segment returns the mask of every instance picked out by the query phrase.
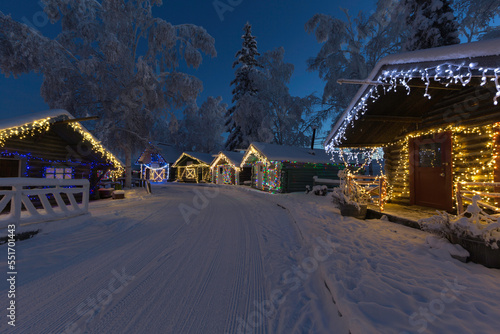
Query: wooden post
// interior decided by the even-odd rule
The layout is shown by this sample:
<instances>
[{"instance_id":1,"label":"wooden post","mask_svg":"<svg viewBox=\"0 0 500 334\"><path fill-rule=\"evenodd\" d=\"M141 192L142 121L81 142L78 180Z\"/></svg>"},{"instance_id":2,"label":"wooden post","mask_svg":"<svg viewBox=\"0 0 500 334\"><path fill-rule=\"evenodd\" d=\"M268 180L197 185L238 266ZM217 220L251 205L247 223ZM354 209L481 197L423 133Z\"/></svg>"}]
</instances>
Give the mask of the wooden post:
<instances>
[{"instance_id":1,"label":"wooden post","mask_svg":"<svg viewBox=\"0 0 500 334\"><path fill-rule=\"evenodd\" d=\"M384 210L384 200L385 184L385 180L384 176L381 176L379 179L379 208L381 212Z\"/></svg>"},{"instance_id":2,"label":"wooden post","mask_svg":"<svg viewBox=\"0 0 500 334\"><path fill-rule=\"evenodd\" d=\"M85 184L83 187L82 202L83 206L83 210L86 214L88 212L89 200L89 193L90 189L89 188L89 184Z\"/></svg>"},{"instance_id":3,"label":"wooden post","mask_svg":"<svg viewBox=\"0 0 500 334\"><path fill-rule=\"evenodd\" d=\"M463 203L461 195L462 186L460 182L459 181L456 185L456 194L457 210L457 214L459 215L463 213Z\"/></svg>"},{"instance_id":4,"label":"wooden post","mask_svg":"<svg viewBox=\"0 0 500 334\"><path fill-rule=\"evenodd\" d=\"M11 200L11 213L16 225L16 228L18 228L20 223L21 216L22 196L22 191L23 187L24 186L21 185L17 186L12 186L13 196Z\"/></svg>"}]
</instances>

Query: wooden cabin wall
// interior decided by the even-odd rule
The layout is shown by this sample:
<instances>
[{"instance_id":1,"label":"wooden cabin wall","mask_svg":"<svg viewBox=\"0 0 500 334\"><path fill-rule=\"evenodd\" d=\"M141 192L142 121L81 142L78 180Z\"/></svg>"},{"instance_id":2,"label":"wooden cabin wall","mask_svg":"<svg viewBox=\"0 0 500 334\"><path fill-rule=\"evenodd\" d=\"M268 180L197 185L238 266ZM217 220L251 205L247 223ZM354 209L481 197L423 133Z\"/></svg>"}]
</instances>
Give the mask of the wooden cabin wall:
<instances>
[{"instance_id":1,"label":"wooden cabin wall","mask_svg":"<svg viewBox=\"0 0 500 334\"><path fill-rule=\"evenodd\" d=\"M29 154L35 157L41 158L45 160L60 160L65 161L72 157L72 150L66 146L68 146L66 142L61 139L51 128L47 132L22 139L18 137L14 137L7 140L1 149L2 151L17 152L20 154L25 155Z\"/></svg>"},{"instance_id":2,"label":"wooden cabin wall","mask_svg":"<svg viewBox=\"0 0 500 334\"><path fill-rule=\"evenodd\" d=\"M95 164L92 171L90 163L94 162L88 155L76 156L74 149L51 128L46 132L34 136L21 139L18 137L9 138L0 149L0 151L6 158L10 157L21 160L21 177L43 178L45 167L73 168L73 179L89 179L92 188L96 185L97 179L97 170L107 171L110 167L109 165ZM74 162L66 162L70 159L80 160L84 163Z\"/></svg>"},{"instance_id":3,"label":"wooden cabin wall","mask_svg":"<svg viewBox=\"0 0 500 334\"><path fill-rule=\"evenodd\" d=\"M384 148L384 167L388 185L388 192L391 202L409 205L410 204L409 181L409 173L407 172L405 167L409 167L409 160L407 148L403 148L403 144L394 144Z\"/></svg>"},{"instance_id":4,"label":"wooden cabin wall","mask_svg":"<svg viewBox=\"0 0 500 334\"><path fill-rule=\"evenodd\" d=\"M454 184L459 181L470 182L490 182L500 179L500 172L494 168L494 164L487 165L492 161L494 153L490 136L486 131L486 126L482 132L471 132L466 130L462 132L455 132L452 136L452 159L453 181ZM410 159L408 152L408 141L401 141L384 148L385 172L389 186L389 194L392 202L410 205L409 180ZM483 190L490 191L493 189L483 189L475 188L475 190Z\"/></svg>"},{"instance_id":5,"label":"wooden cabin wall","mask_svg":"<svg viewBox=\"0 0 500 334\"><path fill-rule=\"evenodd\" d=\"M172 163L170 163L168 169L169 173L168 176L169 176L167 180L168 182L172 182L176 180L177 172L177 168L175 167L171 167L172 165Z\"/></svg>"},{"instance_id":6,"label":"wooden cabin wall","mask_svg":"<svg viewBox=\"0 0 500 334\"><path fill-rule=\"evenodd\" d=\"M435 104L426 112L422 122L418 124L418 130L431 129L447 125L475 126L491 124L500 121L500 107L493 104L493 99L497 91L494 86L485 87L481 86L471 86L467 87L462 87L459 91L439 96L439 101Z\"/></svg>"},{"instance_id":7,"label":"wooden cabin wall","mask_svg":"<svg viewBox=\"0 0 500 334\"><path fill-rule=\"evenodd\" d=\"M484 133L480 135L476 133L459 133L453 135L453 149L452 154L454 181L477 182L489 182L493 181L495 172L494 165L487 165L493 158L493 148L488 146L491 145L489 135ZM479 171L476 175L473 171Z\"/></svg>"},{"instance_id":8,"label":"wooden cabin wall","mask_svg":"<svg viewBox=\"0 0 500 334\"><path fill-rule=\"evenodd\" d=\"M313 176L318 176L319 178L332 179L338 179L338 172L340 168L338 165L308 164L304 164L299 167L285 162L282 167L281 176L282 193L297 192L302 192L306 190L306 186L309 185L312 189L313 183Z\"/></svg>"}]
</instances>

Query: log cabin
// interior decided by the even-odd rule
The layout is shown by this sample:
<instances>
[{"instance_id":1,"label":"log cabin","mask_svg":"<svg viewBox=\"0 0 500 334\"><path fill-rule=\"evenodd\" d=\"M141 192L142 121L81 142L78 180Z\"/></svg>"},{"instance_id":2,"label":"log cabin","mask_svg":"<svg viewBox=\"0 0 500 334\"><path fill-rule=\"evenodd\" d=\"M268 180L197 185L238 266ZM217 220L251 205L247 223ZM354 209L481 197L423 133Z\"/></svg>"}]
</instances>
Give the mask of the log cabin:
<instances>
[{"instance_id":1,"label":"log cabin","mask_svg":"<svg viewBox=\"0 0 500 334\"><path fill-rule=\"evenodd\" d=\"M171 166L182 153L183 152L174 146L165 143L155 142L149 145L140 155L135 164L141 166L141 178L153 182L172 181L176 179L176 170Z\"/></svg>"},{"instance_id":2,"label":"log cabin","mask_svg":"<svg viewBox=\"0 0 500 334\"><path fill-rule=\"evenodd\" d=\"M496 191L494 182L500 181L499 166L499 148L500 108L497 103L500 96L500 39L489 40L402 53L388 56L379 61L366 80L338 80L343 84L357 84L361 86L354 98L334 125L333 129L324 142L327 152L339 147L383 147L384 153L386 178L389 184L388 197L391 202L407 205L416 205L454 212L457 208L457 189L466 184L478 187L468 193L481 192L484 196ZM499 204L492 199L485 206L493 208Z\"/></svg>"},{"instance_id":3,"label":"log cabin","mask_svg":"<svg viewBox=\"0 0 500 334\"><path fill-rule=\"evenodd\" d=\"M221 151L214 160L211 165L212 182L215 184L226 184L237 185L242 184L246 181L251 179L250 175L251 171L250 169L246 169L243 171L240 167L241 162L243 158L244 152Z\"/></svg>"},{"instance_id":4,"label":"log cabin","mask_svg":"<svg viewBox=\"0 0 500 334\"><path fill-rule=\"evenodd\" d=\"M178 182L199 183L211 182L211 176L210 165L214 159L213 155L208 153L188 152L183 152L180 156L171 167L176 168L176 179Z\"/></svg>"},{"instance_id":5,"label":"log cabin","mask_svg":"<svg viewBox=\"0 0 500 334\"><path fill-rule=\"evenodd\" d=\"M10 119L0 120L0 177L17 177L67 179L89 179L91 192L95 190L101 178L112 173L118 176L124 171L124 164L108 150L80 123L84 119L76 119L66 111L54 109L42 112L29 114Z\"/></svg>"},{"instance_id":6,"label":"log cabin","mask_svg":"<svg viewBox=\"0 0 500 334\"><path fill-rule=\"evenodd\" d=\"M306 190L306 185L312 188L314 181L313 176L323 179L338 180L337 172L345 166L333 161L331 157L322 149L314 149L256 142L252 142L247 149L240 165L240 168L251 168L251 186L255 188L270 192L286 193L293 192L302 192Z\"/></svg>"}]
</instances>

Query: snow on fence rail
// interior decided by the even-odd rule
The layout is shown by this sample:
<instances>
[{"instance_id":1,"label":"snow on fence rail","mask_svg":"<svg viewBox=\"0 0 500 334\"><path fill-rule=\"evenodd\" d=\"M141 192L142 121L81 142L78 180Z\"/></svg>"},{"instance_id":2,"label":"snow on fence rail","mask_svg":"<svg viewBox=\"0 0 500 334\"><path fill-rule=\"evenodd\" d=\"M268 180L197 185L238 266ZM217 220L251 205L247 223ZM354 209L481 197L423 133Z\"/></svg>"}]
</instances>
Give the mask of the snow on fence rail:
<instances>
[{"instance_id":1,"label":"snow on fence rail","mask_svg":"<svg viewBox=\"0 0 500 334\"><path fill-rule=\"evenodd\" d=\"M457 212L460 216L464 211L464 199L472 203L472 196L479 195L483 197L500 198L500 192L492 192L478 191L470 189L472 187L493 187L495 190L500 189L500 182L459 182L456 186L456 192ZM477 204L486 208L500 213L500 207L494 206L489 204L482 201L478 201Z\"/></svg>"},{"instance_id":2,"label":"snow on fence rail","mask_svg":"<svg viewBox=\"0 0 500 334\"><path fill-rule=\"evenodd\" d=\"M84 214L88 212L89 192L89 181L85 179L53 179L31 178L0 178L0 228L4 228L9 224L15 223L16 224L28 222L38 222ZM81 204L75 198L75 194L81 194ZM37 202L38 210L33 204ZM25 210L21 210L24 206Z\"/></svg>"},{"instance_id":3,"label":"snow on fence rail","mask_svg":"<svg viewBox=\"0 0 500 334\"><path fill-rule=\"evenodd\" d=\"M365 192L369 195L373 204L379 206L380 211L383 211L385 205L387 186L385 176L359 175L349 174L347 179L349 192L354 191L353 188L357 186L363 188Z\"/></svg>"}]
</instances>

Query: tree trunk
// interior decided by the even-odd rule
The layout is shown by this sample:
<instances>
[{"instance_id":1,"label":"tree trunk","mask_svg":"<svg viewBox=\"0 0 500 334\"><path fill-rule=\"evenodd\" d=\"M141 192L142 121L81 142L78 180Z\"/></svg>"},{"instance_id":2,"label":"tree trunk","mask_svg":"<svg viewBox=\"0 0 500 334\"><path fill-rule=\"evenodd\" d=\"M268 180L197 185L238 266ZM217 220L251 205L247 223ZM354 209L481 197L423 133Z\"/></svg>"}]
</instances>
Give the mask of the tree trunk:
<instances>
[{"instance_id":1,"label":"tree trunk","mask_svg":"<svg viewBox=\"0 0 500 334\"><path fill-rule=\"evenodd\" d=\"M125 177L125 187L127 188L131 188L132 170L132 151L130 148L126 148L125 151Z\"/></svg>"}]
</instances>

